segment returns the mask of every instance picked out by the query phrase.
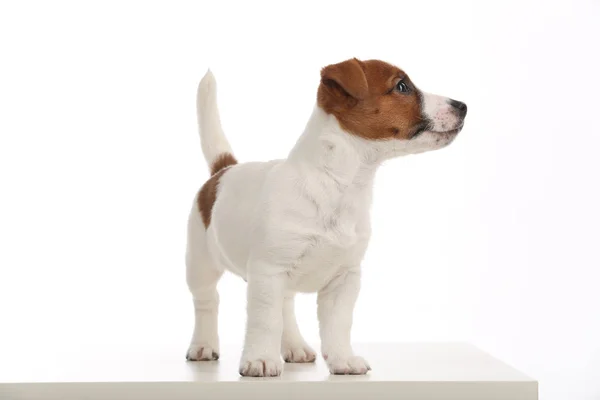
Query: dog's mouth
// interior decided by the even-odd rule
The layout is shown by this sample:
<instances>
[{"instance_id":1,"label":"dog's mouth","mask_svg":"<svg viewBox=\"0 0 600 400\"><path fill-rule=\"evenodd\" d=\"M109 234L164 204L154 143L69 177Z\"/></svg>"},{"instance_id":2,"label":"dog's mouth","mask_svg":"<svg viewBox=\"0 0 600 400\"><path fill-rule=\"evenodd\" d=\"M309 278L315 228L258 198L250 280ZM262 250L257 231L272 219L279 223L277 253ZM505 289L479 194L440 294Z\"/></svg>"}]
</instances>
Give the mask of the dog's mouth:
<instances>
[{"instance_id":1,"label":"dog's mouth","mask_svg":"<svg viewBox=\"0 0 600 400\"><path fill-rule=\"evenodd\" d=\"M410 138L411 140L416 138L422 134L423 132L427 131L430 126L430 121L426 119L425 119L419 123L413 130L412 135L411 133Z\"/></svg>"},{"instance_id":2,"label":"dog's mouth","mask_svg":"<svg viewBox=\"0 0 600 400\"><path fill-rule=\"evenodd\" d=\"M437 131L426 129L420 129L410 138L413 139L421 135L422 133L427 132L437 135L445 137L455 136L456 135L461 131L462 127L462 125L458 127L457 128L445 131Z\"/></svg>"},{"instance_id":3,"label":"dog's mouth","mask_svg":"<svg viewBox=\"0 0 600 400\"><path fill-rule=\"evenodd\" d=\"M464 125L464 122L462 122L455 128L450 130L444 131L437 131L431 130L429 131L435 134L445 135L447 136L457 134L461 131Z\"/></svg>"},{"instance_id":4,"label":"dog's mouth","mask_svg":"<svg viewBox=\"0 0 600 400\"><path fill-rule=\"evenodd\" d=\"M462 129L464 125L464 121L461 121L458 126L452 129L444 131L437 131L432 129L432 123L428 120L424 120L414 128L412 135L410 137L411 140L416 138L420 136L423 132L428 132L439 135L445 136L449 136L458 134Z\"/></svg>"},{"instance_id":5,"label":"dog's mouth","mask_svg":"<svg viewBox=\"0 0 600 400\"><path fill-rule=\"evenodd\" d=\"M460 132L461 128L457 128L455 129L454 129L446 131L431 131L432 133L441 135L445 135L447 136L456 134Z\"/></svg>"}]
</instances>

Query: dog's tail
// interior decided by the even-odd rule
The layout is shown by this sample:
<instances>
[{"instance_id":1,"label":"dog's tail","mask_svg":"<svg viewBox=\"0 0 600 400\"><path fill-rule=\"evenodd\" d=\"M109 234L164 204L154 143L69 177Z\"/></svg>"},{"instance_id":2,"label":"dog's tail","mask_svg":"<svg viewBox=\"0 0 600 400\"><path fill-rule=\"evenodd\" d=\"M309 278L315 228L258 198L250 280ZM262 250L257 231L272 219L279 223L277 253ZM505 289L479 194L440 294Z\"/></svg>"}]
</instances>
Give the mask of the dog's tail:
<instances>
[{"instance_id":1,"label":"dog's tail","mask_svg":"<svg viewBox=\"0 0 600 400\"><path fill-rule=\"evenodd\" d=\"M212 175L227 167L237 163L230 145L224 134L221 124L217 103L216 88L216 81L214 76L209 69L198 85L197 98L197 114L202 150L209 167Z\"/></svg>"}]
</instances>

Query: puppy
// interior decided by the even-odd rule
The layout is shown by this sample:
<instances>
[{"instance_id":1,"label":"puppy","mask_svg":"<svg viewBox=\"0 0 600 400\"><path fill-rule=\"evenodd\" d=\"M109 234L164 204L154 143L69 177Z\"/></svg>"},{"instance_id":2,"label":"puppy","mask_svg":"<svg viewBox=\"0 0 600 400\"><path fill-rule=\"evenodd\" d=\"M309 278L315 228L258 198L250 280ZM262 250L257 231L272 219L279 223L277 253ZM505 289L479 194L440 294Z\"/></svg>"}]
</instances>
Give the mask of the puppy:
<instances>
[{"instance_id":1,"label":"puppy","mask_svg":"<svg viewBox=\"0 0 600 400\"><path fill-rule=\"evenodd\" d=\"M279 376L283 369L282 357L287 362L315 362L316 353L301 336L294 313L294 295L298 292L317 292L321 345L321 352L332 374L366 374L370 369L368 362L353 352L350 338L353 310L360 288L361 263L370 237L369 213L374 175L379 165L386 159L443 148L453 141L463 126L468 107L462 102L420 91L403 70L382 61L352 59L322 68L315 108L301 136L284 160L238 164L222 130L216 100L216 81L209 70L199 84L197 99L198 118L203 152L211 171L211 176L197 194L189 217L186 260L188 285L193 297L195 312L195 327L186 358L191 361L216 360L220 356L217 320L219 297L215 286L226 269L247 280L247 324L239 371L242 376Z\"/></svg>"}]
</instances>

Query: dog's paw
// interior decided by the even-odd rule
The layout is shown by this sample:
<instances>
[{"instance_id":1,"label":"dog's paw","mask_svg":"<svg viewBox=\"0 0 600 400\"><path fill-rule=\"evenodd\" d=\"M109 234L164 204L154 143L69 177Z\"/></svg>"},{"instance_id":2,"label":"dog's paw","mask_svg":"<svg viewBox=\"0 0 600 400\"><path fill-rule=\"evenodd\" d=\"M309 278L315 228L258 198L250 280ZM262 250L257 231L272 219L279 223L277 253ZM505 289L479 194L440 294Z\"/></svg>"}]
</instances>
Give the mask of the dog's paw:
<instances>
[{"instance_id":1,"label":"dog's paw","mask_svg":"<svg viewBox=\"0 0 600 400\"><path fill-rule=\"evenodd\" d=\"M214 348L207 344L191 344L186 354L186 359L189 361L211 361L219 359L219 352L218 348Z\"/></svg>"},{"instance_id":2,"label":"dog's paw","mask_svg":"<svg viewBox=\"0 0 600 400\"><path fill-rule=\"evenodd\" d=\"M283 363L279 357L275 358L263 357L264 358L248 359L242 359L239 371L240 375L248 377L275 377L281 375L283 368Z\"/></svg>"},{"instance_id":3,"label":"dog's paw","mask_svg":"<svg viewBox=\"0 0 600 400\"><path fill-rule=\"evenodd\" d=\"M282 350L282 356L286 363L310 363L315 362L316 358L316 352L311 348L307 345L303 345L284 347Z\"/></svg>"},{"instance_id":4,"label":"dog's paw","mask_svg":"<svg viewBox=\"0 0 600 400\"><path fill-rule=\"evenodd\" d=\"M371 368L363 357L355 356L349 357L327 357L326 362L329 368L330 374L343 375L363 375L367 373Z\"/></svg>"}]
</instances>

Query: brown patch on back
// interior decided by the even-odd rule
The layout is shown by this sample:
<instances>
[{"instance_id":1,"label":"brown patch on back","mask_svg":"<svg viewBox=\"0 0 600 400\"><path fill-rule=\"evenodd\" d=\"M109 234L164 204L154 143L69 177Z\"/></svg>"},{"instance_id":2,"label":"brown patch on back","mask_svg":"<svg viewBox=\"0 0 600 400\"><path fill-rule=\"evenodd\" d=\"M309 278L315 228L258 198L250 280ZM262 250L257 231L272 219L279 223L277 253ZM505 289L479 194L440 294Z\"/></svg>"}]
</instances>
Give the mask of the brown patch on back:
<instances>
[{"instance_id":1,"label":"brown patch on back","mask_svg":"<svg viewBox=\"0 0 600 400\"><path fill-rule=\"evenodd\" d=\"M210 177L201 188L197 197L197 201L200 213L204 224L207 229L210 224L213 206L216 200L218 186L220 177L226 172L226 169L222 169Z\"/></svg>"},{"instance_id":2,"label":"brown patch on back","mask_svg":"<svg viewBox=\"0 0 600 400\"><path fill-rule=\"evenodd\" d=\"M237 164L237 161L231 153L223 153L214 161L211 167L211 172L212 176L204 183L199 192L197 198L198 207L204 224L206 228L210 225L213 207L216 200L219 181L222 175L226 172L228 167Z\"/></svg>"},{"instance_id":3,"label":"brown patch on back","mask_svg":"<svg viewBox=\"0 0 600 400\"><path fill-rule=\"evenodd\" d=\"M229 153L221 153L213 163L211 167L211 175L215 174L221 170L229 166L237 164L237 161L233 155Z\"/></svg>"},{"instance_id":4,"label":"brown patch on back","mask_svg":"<svg viewBox=\"0 0 600 400\"><path fill-rule=\"evenodd\" d=\"M343 128L353 134L368 139L376 140L397 138L402 139L409 139L423 123L420 100L420 93L402 70L390 64L377 60L360 61L356 59L352 59L325 67L321 72L321 83L318 90L318 105L326 112L335 116ZM411 89L410 93L401 93L395 90L395 85L402 79Z\"/></svg>"}]
</instances>

